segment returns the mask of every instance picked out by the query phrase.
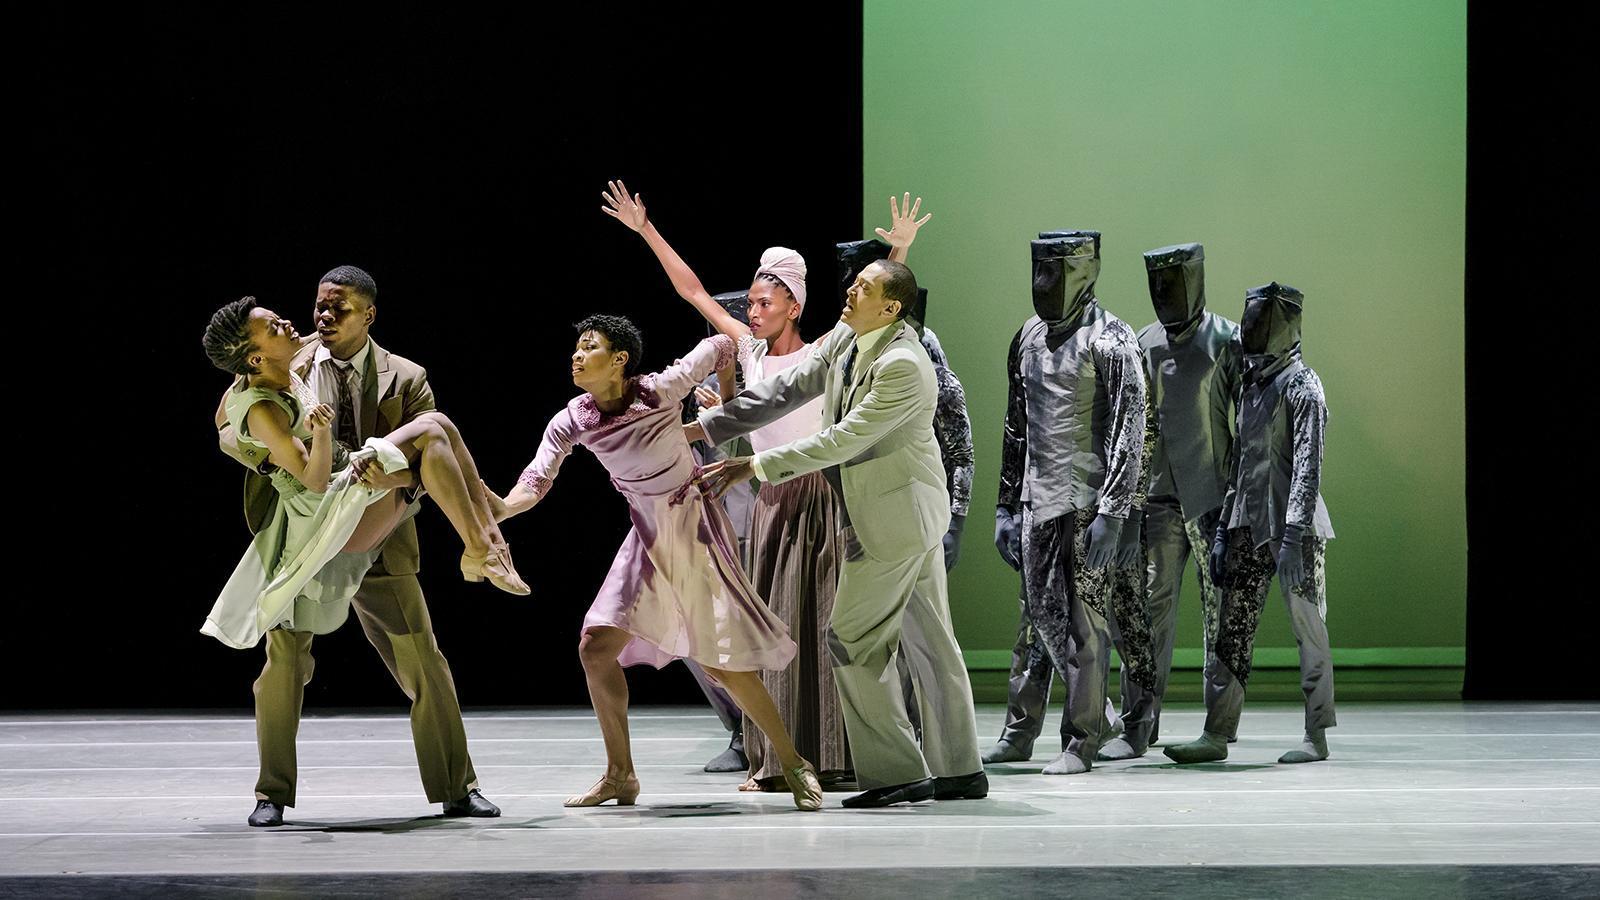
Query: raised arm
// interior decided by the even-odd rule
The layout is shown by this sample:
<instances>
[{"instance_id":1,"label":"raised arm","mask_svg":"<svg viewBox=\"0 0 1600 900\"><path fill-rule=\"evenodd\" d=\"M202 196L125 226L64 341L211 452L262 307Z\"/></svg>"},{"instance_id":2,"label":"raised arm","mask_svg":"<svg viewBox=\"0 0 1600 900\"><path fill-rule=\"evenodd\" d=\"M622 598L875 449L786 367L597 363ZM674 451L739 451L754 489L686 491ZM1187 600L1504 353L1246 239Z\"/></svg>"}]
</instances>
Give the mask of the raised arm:
<instances>
[{"instance_id":1,"label":"raised arm","mask_svg":"<svg viewBox=\"0 0 1600 900\"><path fill-rule=\"evenodd\" d=\"M689 266L664 239L649 219L640 194L630 195L624 183L619 180L608 182L609 190L601 192L606 205L601 207L602 211L642 236L655 255L680 297L687 301L719 332L737 341L751 332L748 326L740 322L715 301Z\"/></svg>"},{"instance_id":2,"label":"raised arm","mask_svg":"<svg viewBox=\"0 0 1600 900\"><path fill-rule=\"evenodd\" d=\"M931 213L924 216L919 220L917 216L923 198L918 197L913 201L908 191L899 203L891 194L889 198L891 213L891 228L887 231L880 227L875 229L875 234L892 248L888 260L904 263L908 256L910 246L913 242L919 229L931 219Z\"/></svg>"},{"instance_id":3,"label":"raised arm","mask_svg":"<svg viewBox=\"0 0 1600 900\"><path fill-rule=\"evenodd\" d=\"M306 420L312 431L312 445L309 449L291 432L289 416L284 409L272 403L263 401L255 404L245 413L250 435L269 449L269 462L289 472L310 491L321 493L327 489L331 473L333 439L331 433L333 410L328 404L319 404L307 411Z\"/></svg>"}]
</instances>

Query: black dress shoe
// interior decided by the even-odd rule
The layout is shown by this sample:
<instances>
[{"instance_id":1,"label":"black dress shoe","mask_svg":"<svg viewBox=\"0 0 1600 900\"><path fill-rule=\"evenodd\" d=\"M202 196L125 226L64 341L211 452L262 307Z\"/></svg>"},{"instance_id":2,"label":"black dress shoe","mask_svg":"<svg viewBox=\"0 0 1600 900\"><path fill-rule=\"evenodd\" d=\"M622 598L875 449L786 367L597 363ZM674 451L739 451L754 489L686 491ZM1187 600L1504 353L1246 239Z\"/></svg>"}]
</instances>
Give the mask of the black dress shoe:
<instances>
[{"instance_id":1,"label":"black dress shoe","mask_svg":"<svg viewBox=\"0 0 1600 900\"><path fill-rule=\"evenodd\" d=\"M472 789L466 796L458 800L446 802L443 806L445 817L497 817L501 816L501 810L495 805L483 797L479 789Z\"/></svg>"},{"instance_id":2,"label":"black dress shoe","mask_svg":"<svg viewBox=\"0 0 1600 900\"><path fill-rule=\"evenodd\" d=\"M961 776L939 777L935 778L934 799L939 800L981 799L986 797L989 789L986 773L981 770L972 774Z\"/></svg>"},{"instance_id":3,"label":"black dress shoe","mask_svg":"<svg viewBox=\"0 0 1600 900\"><path fill-rule=\"evenodd\" d=\"M283 806L266 800L259 800L255 809L247 820L248 825L255 827L274 827L283 825Z\"/></svg>"},{"instance_id":4,"label":"black dress shoe","mask_svg":"<svg viewBox=\"0 0 1600 900\"><path fill-rule=\"evenodd\" d=\"M872 789L843 800L842 805L847 808L877 808L904 802L918 802L933 799L935 794L935 782L933 778L926 778L918 781L899 785Z\"/></svg>"}]
</instances>

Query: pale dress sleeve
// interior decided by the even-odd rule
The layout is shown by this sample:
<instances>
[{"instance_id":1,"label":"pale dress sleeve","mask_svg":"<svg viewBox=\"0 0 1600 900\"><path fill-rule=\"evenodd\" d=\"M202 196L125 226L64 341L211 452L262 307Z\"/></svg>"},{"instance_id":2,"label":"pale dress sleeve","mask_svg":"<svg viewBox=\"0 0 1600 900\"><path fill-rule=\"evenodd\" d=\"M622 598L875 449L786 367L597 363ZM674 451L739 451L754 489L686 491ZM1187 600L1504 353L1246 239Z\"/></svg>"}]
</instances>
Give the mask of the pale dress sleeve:
<instances>
[{"instance_id":1,"label":"pale dress sleeve","mask_svg":"<svg viewBox=\"0 0 1600 900\"><path fill-rule=\"evenodd\" d=\"M678 403L709 375L732 362L735 355L735 342L726 335L718 334L702 340L685 356L652 377L651 385L662 405L670 405Z\"/></svg>"},{"instance_id":2,"label":"pale dress sleeve","mask_svg":"<svg viewBox=\"0 0 1600 900\"><path fill-rule=\"evenodd\" d=\"M519 478L519 483L526 487L540 500L549 490L562 463L571 452L576 443L577 426L569 409L562 409L548 423L539 447L532 461L524 470Z\"/></svg>"}]
</instances>

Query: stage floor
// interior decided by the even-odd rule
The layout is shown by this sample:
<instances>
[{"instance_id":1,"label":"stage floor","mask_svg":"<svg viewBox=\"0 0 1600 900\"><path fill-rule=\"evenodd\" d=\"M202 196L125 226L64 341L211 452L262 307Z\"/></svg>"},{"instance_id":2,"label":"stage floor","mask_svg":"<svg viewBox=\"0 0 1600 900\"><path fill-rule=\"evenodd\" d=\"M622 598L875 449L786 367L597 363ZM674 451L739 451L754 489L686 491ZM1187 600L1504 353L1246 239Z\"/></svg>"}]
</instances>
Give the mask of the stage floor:
<instances>
[{"instance_id":1,"label":"stage floor","mask_svg":"<svg viewBox=\"0 0 1600 900\"><path fill-rule=\"evenodd\" d=\"M588 887L588 896L823 896L851 893L1026 897L1181 890L1192 896L1355 896L1517 892L1600 894L1600 705L1417 703L1341 704L1330 761L1293 767L1274 763L1302 734L1299 705L1262 703L1247 707L1238 743L1225 763L1179 768L1154 749L1142 760L1104 764L1084 777L1043 777L1038 770L1060 748L1047 737L1031 763L990 767L990 799L848 812L832 792L822 813L795 812L787 795L738 793L736 776L705 774L699 767L727 742L717 720L704 708L641 708L631 721L643 792L637 807L565 810L559 802L593 782L604 765L598 729L587 709L474 712L466 724L483 792L505 811L499 820L444 819L422 799L406 717L394 714L309 714L300 729L300 801L277 830L246 827L256 769L253 721L240 715L129 713L0 716L0 894L289 890L328 896L553 895ZM1163 741L1189 740L1200 731L1200 709L1178 704L1163 714ZM980 736L998 735L1003 708L979 708Z\"/></svg>"}]
</instances>

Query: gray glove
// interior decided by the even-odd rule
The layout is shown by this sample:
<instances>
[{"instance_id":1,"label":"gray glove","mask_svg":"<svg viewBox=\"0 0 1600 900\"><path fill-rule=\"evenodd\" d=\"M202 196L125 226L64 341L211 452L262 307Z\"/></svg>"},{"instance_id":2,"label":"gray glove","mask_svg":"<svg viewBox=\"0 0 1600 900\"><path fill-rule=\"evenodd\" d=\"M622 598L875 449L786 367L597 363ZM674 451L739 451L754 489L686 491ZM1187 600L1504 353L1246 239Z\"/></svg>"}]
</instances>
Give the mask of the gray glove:
<instances>
[{"instance_id":1,"label":"gray glove","mask_svg":"<svg viewBox=\"0 0 1600 900\"><path fill-rule=\"evenodd\" d=\"M995 544L1004 561L1015 570L1021 571L1021 529L1020 516L1002 507L996 507Z\"/></svg>"},{"instance_id":2,"label":"gray glove","mask_svg":"<svg viewBox=\"0 0 1600 900\"><path fill-rule=\"evenodd\" d=\"M952 514L950 524L946 534L943 539L944 563L947 572L953 568L959 558L960 544L964 524L965 516Z\"/></svg>"},{"instance_id":3,"label":"gray glove","mask_svg":"<svg viewBox=\"0 0 1600 900\"><path fill-rule=\"evenodd\" d=\"M1094 571L1104 570L1112 563L1116 556L1124 520L1100 514L1092 521L1086 540L1086 567Z\"/></svg>"},{"instance_id":4,"label":"gray glove","mask_svg":"<svg viewBox=\"0 0 1600 900\"><path fill-rule=\"evenodd\" d=\"M1291 591L1301 587L1306 582L1308 575L1303 548L1304 527L1299 525L1285 525L1276 560L1277 570L1282 588L1286 595Z\"/></svg>"},{"instance_id":5,"label":"gray glove","mask_svg":"<svg viewBox=\"0 0 1600 900\"><path fill-rule=\"evenodd\" d=\"M1209 571L1213 586L1223 587L1226 574L1226 562L1228 529L1225 523L1219 521L1213 538L1208 563Z\"/></svg>"},{"instance_id":6,"label":"gray glove","mask_svg":"<svg viewBox=\"0 0 1600 900\"><path fill-rule=\"evenodd\" d=\"M1113 564L1116 568L1125 569L1135 567L1142 562L1143 557L1141 537L1142 531L1143 510L1132 510L1121 531L1115 560Z\"/></svg>"}]
</instances>

